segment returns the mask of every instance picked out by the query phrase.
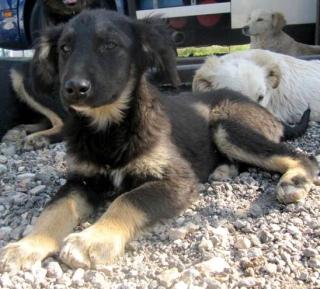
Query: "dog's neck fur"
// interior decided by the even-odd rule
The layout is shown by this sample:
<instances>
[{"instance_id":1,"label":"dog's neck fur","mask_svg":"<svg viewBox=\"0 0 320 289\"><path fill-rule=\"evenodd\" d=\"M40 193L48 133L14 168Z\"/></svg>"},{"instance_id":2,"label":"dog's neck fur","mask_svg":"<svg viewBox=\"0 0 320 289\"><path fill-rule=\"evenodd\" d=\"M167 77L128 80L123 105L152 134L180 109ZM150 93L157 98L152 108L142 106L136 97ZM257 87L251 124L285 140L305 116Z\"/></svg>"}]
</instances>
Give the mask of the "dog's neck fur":
<instances>
[{"instance_id":1,"label":"dog's neck fur","mask_svg":"<svg viewBox=\"0 0 320 289\"><path fill-rule=\"evenodd\" d=\"M279 51L279 47L283 47L282 43L294 40L288 35L282 31L275 33L271 31L268 31L262 34L250 36L251 43L250 44L250 48L253 49L266 49L274 51L275 49Z\"/></svg>"},{"instance_id":2,"label":"dog's neck fur","mask_svg":"<svg viewBox=\"0 0 320 289\"><path fill-rule=\"evenodd\" d=\"M92 126L92 119L80 113L73 113L66 124L67 136L68 134L67 142L68 152L80 161L90 162L98 166L109 166L113 168L121 167L133 159L153 148L163 134L170 135L170 125L164 114L157 98L153 94L157 94L156 90L146 81L143 75L132 91L128 105L120 122L110 122L110 124L99 130ZM100 155L103 150L106 155Z\"/></svg>"}]
</instances>

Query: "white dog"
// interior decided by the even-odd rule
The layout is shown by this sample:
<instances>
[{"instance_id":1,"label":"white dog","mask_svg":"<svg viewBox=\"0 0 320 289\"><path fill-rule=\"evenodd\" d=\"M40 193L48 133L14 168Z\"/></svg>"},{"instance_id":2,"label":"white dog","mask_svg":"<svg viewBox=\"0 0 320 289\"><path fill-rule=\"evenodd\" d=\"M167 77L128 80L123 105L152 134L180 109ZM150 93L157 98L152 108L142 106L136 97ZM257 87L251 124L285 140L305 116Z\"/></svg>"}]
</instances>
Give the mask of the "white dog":
<instances>
[{"instance_id":1,"label":"white dog","mask_svg":"<svg viewBox=\"0 0 320 289\"><path fill-rule=\"evenodd\" d=\"M277 12L273 13L261 10L254 10L250 15L247 25L243 27L242 31L245 35L250 36L251 41L250 46L253 49L265 49L276 52L294 56L309 55L316 54L320 54L320 46L316 46L300 43L296 41L282 30L285 25L286 25L286 21L283 14Z\"/></svg>"},{"instance_id":2,"label":"white dog","mask_svg":"<svg viewBox=\"0 0 320 289\"><path fill-rule=\"evenodd\" d=\"M232 53L221 57L211 56L206 61L196 73L193 82L193 91L207 91L220 88L228 88L241 92L267 109L282 121L288 123L294 123L299 121L304 111L309 108L311 109L311 120L320 121L320 61L316 60L308 61L285 55L263 50L250 50L246 51Z\"/></svg>"}]
</instances>

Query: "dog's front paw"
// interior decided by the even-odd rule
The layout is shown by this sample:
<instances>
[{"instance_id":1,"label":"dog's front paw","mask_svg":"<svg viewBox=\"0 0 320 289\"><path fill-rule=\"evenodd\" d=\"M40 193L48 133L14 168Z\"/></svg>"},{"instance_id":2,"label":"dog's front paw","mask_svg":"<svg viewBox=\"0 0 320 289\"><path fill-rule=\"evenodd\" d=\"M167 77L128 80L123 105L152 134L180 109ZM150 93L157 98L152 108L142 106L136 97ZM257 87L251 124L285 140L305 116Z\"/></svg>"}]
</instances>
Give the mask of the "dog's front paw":
<instances>
[{"instance_id":1,"label":"dog's front paw","mask_svg":"<svg viewBox=\"0 0 320 289\"><path fill-rule=\"evenodd\" d=\"M277 199L281 202L286 204L293 203L303 200L307 195L311 189L312 181L310 180L306 177L298 174L294 174L286 173L281 178L277 186Z\"/></svg>"},{"instance_id":2,"label":"dog's front paw","mask_svg":"<svg viewBox=\"0 0 320 289\"><path fill-rule=\"evenodd\" d=\"M39 149L47 147L50 143L47 137L41 136L37 136L32 134L25 137L24 142L23 149L28 151L30 150Z\"/></svg>"},{"instance_id":3,"label":"dog's front paw","mask_svg":"<svg viewBox=\"0 0 320 289\"><path fill-rule=\"evenodd\" d=\"M21 270L26 270L31 268L35 264L42 261L49 253L47 246L43 246L38 242L34 242L29 239L23 239L17 242L11 243L4 247L0 252L0 272L11 271L15 272Z\"/></svg>"},{"instance_id":4,"label":"dog's front paw","mask_svg":"<svg viewBox=\"0 0 320 289\"><path fill-rule=\"evenodd\" d=\"M126 241L121 231L117 231L116 229L100 228L97 227L93 226L79 233L70 234L64 241L64 245L60 254L61 260L69 266L73 268L83 267L84 268L97 268L101 265L109 264L114 261L117 256L123 254Z\"/></svg>"}]
</instances>

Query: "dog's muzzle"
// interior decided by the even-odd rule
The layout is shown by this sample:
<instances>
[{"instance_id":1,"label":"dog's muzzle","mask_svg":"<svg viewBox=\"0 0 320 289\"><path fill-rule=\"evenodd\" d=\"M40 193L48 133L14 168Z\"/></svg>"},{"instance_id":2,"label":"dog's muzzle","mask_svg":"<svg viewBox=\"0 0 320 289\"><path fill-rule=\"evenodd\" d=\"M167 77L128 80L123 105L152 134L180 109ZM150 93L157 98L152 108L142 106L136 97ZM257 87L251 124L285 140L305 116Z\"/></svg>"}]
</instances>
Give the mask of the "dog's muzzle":
<instances>
[{"instance_id":1,"label":"dog's muzzle","mask_svg":"<svg viewBox=\"0 0 320 289\"><path fill-rule=\"evenodd\" d=\"M242 28L242 33L246 36L250 36L249 30L249 26L247 25Z\"/></svg>"}]
</instances>

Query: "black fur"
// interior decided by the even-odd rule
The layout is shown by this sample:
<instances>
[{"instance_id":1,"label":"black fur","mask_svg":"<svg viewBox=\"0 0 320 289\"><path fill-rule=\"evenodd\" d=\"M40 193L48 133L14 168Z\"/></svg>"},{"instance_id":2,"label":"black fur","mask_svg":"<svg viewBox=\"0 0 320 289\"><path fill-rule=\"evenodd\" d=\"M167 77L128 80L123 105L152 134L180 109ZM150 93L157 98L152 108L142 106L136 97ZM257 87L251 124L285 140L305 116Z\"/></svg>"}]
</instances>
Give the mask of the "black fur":
<instances>
[{"instance_id":1,"label":"black fur","mask_svg":"<svg viewBox=\"0 0 320 289\"><path fill-rule=\"evenodd\" d=\"M67 183L59 190L49 209L39 217L39 225L35 224L34 235L41 234L40 240L28 235L28 254L33 255L33 246L42 248L40 259L56 252L66 236L81 217L87 217L92 208L105 205L107 199L115 199L97 222L83 232L74 234L66 239L67 255L62 248L62 259L68 264L93 268L109 262L124 249L126 243L144 229L162 219L174 216L190 205L197 196L197 182L206 180L211 172L220 164L220 160L225 157L232 161L238 161L283 173L279 183L279 197L286 202L296 201L310 190L313 178L317 170L313 160L283 144L279 143L284 131L284 126L262 107L236 92L228 90L218 90L214 92L195 95L191 93L173 96L162 96L148 82L144 76L147 68L148 48L152 32L147 24L104 10L85 11L74 18L62 29L53 29L41 39L50 45L50 52L58 57L49 57L48 48L40 42L35 55L41 60L38 64L40 70L51 64L53 69L48 70L47 79L54 79L50 74L57 70L60 95L63 103L70 111L66 128L66 137L69 162ZM59 214L71 219L58 234L50 231L55 224ZM4 264L11 262L10 247L4 250ZM60 219L58 223L62 226L64 221ZM50 243L59 244L51 248ZM290 194L297 190L299 194Z\"/></svg>"},{"instance_id":2,"label":"black fur","mask_svg":"<svg viewBox=\"0 0 320 289\"><path fill-rule=\"evenodd\" d=\"M28 68L30 60L1 58L0 61L0 73L2 77L1 82L1 95L0 99L1 103L0 108L0 141L8 130L23 123L33 123L39 121L41 118L41 116L30 108L23 102L19 100L16 96L14 92L11 84L10 71L13 68L19 70L23 70Z\"/></svg>"},{"instance_id":3,"label":"black fur","mask_svg":"<svg viewBox=\"0 0 320 289\"><path fill-rule=\"evenodd\" d=\"M136 159L148 153L158 142L161 134L171 130L170 136L173 146L177 148L184 159L178 158L177 164L168 168L168 179L173 179L171 174L180 179L174 172L176 166L182 175L190 177L193 173L188 171L185 161L190 165L198 180L204 181L217 164L219 153L214 144L208 141L211 137L210 127L214 130L221 123L230 135L230 141L246 151L262 157L269 157L273 155L284 155L295 156L294 152L285 145L281 145L266 139L264 135L240 124L237 118L241 119L242 115L233 115L227 120L209 124L209 115L196 113L193 105L200 104L213 108L218 106L227 99L231 102L249 105L258 111L265 112L272 122L278 122L262 108L236 92L225 90L195 96L191 94L181 96L163 96L159 97L157 92L147 84L144 88L146 95L141 96L141 75L148 65L144 61L147 57L147 52L144 48L150 41L152 32L145 23L134 21L111 12L97 11L83 13L80 17L73 19L63 31L54 31L59 34L59 42L53 48L68 46L68 53L58 51L59 57L60 93L66 106L82 105L94 108L104 104L112 104L117 98L127 82L132 78L135 82L127 109L123 111L124 117L120 124L112 123L101 130L92 128L91 118L72 110L66 129L68 152L80 162L90 163L100 169L112 170L122 168L126 166ZM89 96L75 102L67 97L64 90L64 83L75 76L90 80L92 90ZM96 43L95 37L104 37L93 28L102 25L115 32L117 36L103 36L117 43L116 47L101 53L98 45L88 43ZM155 179L147 177L141 181L132 181L141 177L128 174L124 179L119 192L130 191L137 186ZM73 27L77 33L70 35L69 27ZM134 66L134 76L129 74ZM91 71L86 67L95 67ZM104 182L110 182L107 176Z\"/></svg>"}]
</instances>

